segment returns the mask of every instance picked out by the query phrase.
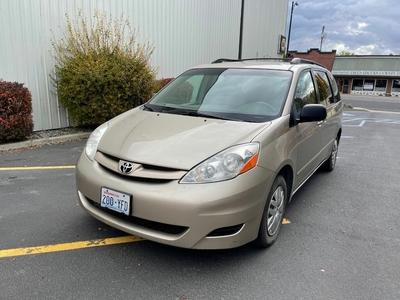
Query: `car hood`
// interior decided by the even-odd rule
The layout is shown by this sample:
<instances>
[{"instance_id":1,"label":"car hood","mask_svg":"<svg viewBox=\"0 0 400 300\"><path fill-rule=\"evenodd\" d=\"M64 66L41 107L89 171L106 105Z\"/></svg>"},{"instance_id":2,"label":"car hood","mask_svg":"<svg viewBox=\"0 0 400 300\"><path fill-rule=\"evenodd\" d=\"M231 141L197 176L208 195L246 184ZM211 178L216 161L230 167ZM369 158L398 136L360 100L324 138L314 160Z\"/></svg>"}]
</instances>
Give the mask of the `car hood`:
<instances>
[{"instance_id":1,"label":"car hood","mask_svg":"<svg viewBox=\"0 0 400 300\"><path fill-rule=\"evenodd\" d=\"M241 122L171 114L144 111L138 108L112 119L98 146L98 150L102 152L120 159L139 163L184 170L188 170L209 157L233 145L249 142L271 123L253 123Z\"/></svg>"}]
</instances>

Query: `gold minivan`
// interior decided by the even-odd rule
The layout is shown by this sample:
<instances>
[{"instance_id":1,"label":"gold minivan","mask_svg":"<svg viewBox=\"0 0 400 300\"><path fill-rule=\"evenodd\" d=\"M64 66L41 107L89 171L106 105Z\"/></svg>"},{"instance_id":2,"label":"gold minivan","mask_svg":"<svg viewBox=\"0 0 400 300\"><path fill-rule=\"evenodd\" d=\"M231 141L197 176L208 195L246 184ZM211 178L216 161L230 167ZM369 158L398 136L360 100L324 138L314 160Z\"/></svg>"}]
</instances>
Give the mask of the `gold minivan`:
<instances>
[{"instance_id":1,"label":"gold minivan","mask_svg":"<svg viewBox=\"0 0 400 300\"><path fill-rule=\"evenodd\" d=\"M286 206L293 195L320 166L329 171L334 170L342 128L342 114L343 106L334 77L325 67L311 61L295 58L290 61L279 59L254 59L238 60L220 59L212 63L192 68L177 77L145 104L126 112L99 126L91 135L77 163L76 174L78 198L83 209L99 220L122 231L153 241L178 247L202 249L217 249L238 247L252 241L263 247L273 244L278 237Z\"/></svg>"}]
</instances>

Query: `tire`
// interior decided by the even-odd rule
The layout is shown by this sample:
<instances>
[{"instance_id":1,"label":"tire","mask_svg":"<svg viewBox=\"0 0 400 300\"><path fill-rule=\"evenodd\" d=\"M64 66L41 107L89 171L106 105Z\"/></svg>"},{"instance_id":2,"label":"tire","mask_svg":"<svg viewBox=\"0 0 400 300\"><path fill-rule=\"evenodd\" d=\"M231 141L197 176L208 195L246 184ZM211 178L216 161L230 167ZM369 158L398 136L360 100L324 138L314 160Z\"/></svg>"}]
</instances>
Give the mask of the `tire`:
<instances>
[{"instance_id":1,"label":"tire","mask_svg":"<svg viewBox=\"0 0 400 300\"><path fill-rule=\"evenodd\" d=\"M324 162L323 167L324 170L330 172L334 170L336 163L337 155L338 151L338 147L339 141L338 143L338 138L336 138L333 144L332 148L331 153L328 159Z\"/></svg>"},{"instance_id":2,"label":"tire","mask_svg":"<svg viewBox=\"0 0 400 300\"><path fill-rule=\"evenodd\" d=\"M280 175L275 178L275 179L268 196L264 210L263 215L260 226L257 239L255 241L258 246L265 248L271 246L276 240L279 234L282 224L283 217L285 209L287 202L287 187L285 179Z\"/></svg>"}]
</instances>

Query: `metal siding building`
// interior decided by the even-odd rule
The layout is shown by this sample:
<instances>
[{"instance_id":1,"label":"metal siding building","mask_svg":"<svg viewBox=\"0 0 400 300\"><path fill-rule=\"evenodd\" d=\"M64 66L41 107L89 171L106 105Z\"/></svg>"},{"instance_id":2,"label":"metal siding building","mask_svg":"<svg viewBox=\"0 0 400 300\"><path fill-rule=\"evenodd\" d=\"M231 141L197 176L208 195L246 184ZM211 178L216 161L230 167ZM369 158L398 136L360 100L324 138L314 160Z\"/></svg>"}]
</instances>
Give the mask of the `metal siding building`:
<instances>
[{"instance_id":1,"label":"metal siding building","mask_svg":"<svg viewBox=\"0 0 400 300\"><path fill-rule=\"evenodd\" d=\"M155 48L151 63L159 69L158 78L175 77L189 67L210 62L220 57L237 58L238 53L241 7L242 0L0 0L0 80L21 82L32 92L33 118L36 130L65 127L70 125L67 111L59 102L49 76L53 72L54 66L51 43L52 33L57 41L62 37L66 27L66 13L73 20L79 9L84 16L91 19L96 9L114 17L120 17L122 13L129 18L132 27L138 29L138 42L150 42ZM277 57L278 35L285 35L288 0L246 0L244 7L242 57Z\"/></svg>"}]
</instances>

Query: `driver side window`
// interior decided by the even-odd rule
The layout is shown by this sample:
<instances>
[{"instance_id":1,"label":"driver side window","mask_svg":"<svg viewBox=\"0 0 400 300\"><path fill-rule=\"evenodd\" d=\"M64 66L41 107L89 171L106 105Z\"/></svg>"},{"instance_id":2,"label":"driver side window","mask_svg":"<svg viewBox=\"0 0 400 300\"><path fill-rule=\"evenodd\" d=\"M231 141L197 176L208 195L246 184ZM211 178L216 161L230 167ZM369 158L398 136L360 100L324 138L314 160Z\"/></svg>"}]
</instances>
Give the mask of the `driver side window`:
<instances>
[{"instance_id":1,"label":"driver side window","mask_svg":"<svg viewBox=\"0 0 400 300\"><path fill-rule=\"evenodd\" d=\"M312 76L310 72L311 71L308 71L301 74L298 81L295 92L294 100L294 104L296 112L296 117L298 118L300 117L301 109L307 104L317 104L315 89Z\"/></svg>"}]
</instances>

